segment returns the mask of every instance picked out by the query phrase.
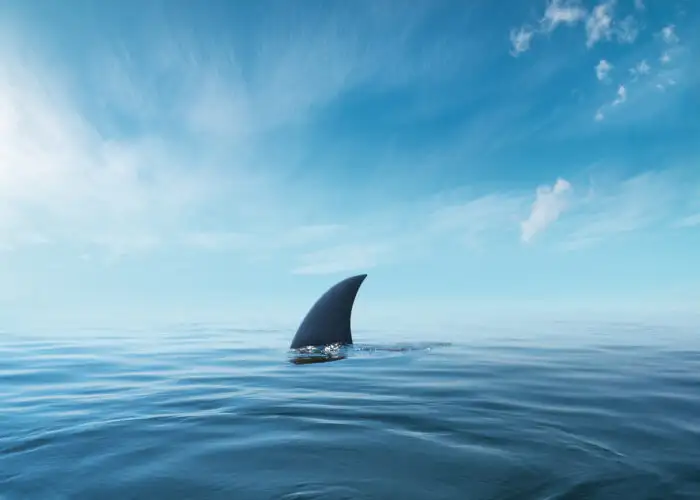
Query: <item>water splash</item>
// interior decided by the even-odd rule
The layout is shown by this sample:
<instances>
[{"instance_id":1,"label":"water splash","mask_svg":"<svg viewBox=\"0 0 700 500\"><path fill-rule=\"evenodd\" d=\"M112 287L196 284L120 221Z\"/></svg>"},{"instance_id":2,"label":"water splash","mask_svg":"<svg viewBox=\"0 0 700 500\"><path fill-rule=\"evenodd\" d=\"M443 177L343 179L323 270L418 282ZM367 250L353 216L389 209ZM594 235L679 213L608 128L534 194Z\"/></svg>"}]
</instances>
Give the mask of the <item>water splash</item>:
<instances>
[{"instance_id":1,"label":"water splash","mask_svg":"<svg viewBox=\"0 0 700 500\"><path fill-rule=\"evenodd\" d=\"M354 355L371 355L391 353L404 353L420 351L427 352L437 348L450 346L453 344L446 342L424 342L422 343L410 343L404 344L382 345L356 344L352 345L332 344L325 346L309 346L290 350L290 362L294 364L303 364L322 363L342 360Z\"/></svg>"}]
</instances>

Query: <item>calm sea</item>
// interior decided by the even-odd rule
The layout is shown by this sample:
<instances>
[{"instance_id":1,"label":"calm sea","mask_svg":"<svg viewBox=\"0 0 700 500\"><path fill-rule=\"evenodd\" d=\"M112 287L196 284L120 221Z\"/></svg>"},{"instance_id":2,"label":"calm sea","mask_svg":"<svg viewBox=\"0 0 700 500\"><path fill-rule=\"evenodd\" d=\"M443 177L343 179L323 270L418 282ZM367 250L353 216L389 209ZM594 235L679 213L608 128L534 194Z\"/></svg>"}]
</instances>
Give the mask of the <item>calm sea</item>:
<instances>
[{"instance_id":1,"label":"calm sea","mask_svg":"<svg viewBox=\"0 0 700 500\"><path fill-rule=\"evenodd\" d=\"M346 351L346 359L320 364L295 365L286 349L294 331L245 330L216 326L188 325L158 330L33 332L0 332L0 499L395 499L700 499L700 330L685 326L552 322L542 326L468 327L448 332L355 332L356 348Z\"/></svg>"}]
</instances>

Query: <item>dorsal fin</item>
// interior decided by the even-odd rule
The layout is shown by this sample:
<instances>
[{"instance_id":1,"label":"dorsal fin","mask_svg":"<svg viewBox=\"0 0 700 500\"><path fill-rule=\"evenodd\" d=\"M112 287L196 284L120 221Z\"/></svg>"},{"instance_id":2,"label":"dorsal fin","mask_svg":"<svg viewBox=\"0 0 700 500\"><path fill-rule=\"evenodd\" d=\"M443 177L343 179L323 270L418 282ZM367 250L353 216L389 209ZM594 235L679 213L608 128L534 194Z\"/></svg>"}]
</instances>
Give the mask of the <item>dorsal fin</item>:
<instances>
[{"instance_id":1,"label":"dorsal fin","mask_svg":"<svg viewBox=\"0 0 700 500\"><path fill-rule=\"evenodd\" d=\"M339 282L326 291L315 303L308 312L301 323L292 341L290 348L295 349L307 346L321 346L333 344L352 344L351 321L352 310L357 293L367 274L362 274L347 278Z\"/></svg>"}]
</instances>

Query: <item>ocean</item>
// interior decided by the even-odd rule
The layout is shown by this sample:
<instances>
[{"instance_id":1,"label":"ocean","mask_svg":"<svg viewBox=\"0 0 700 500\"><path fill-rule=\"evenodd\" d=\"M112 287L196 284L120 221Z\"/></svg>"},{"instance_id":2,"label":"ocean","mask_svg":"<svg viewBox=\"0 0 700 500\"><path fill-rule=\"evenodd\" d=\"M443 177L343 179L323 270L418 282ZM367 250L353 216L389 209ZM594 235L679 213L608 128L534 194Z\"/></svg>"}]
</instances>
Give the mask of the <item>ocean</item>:
<instances>
[{"instance_id":1,"label":"ocean","mask_svg":"<svg viewBox=\"0 0 700 500\"><path fill-rule=\"evenodd\" d=\"M514 320L507 326L466 326L445 331L404 332L375 330L355 331L356 346L345 350L341 360L299 365L287 349L294 329L248 329L218 325L189 324L158 328L0 331L0 499L199 499L455 499L700 499L700 329L686 325L553 321L519 326Z\"/></svg>"}]
</instances>

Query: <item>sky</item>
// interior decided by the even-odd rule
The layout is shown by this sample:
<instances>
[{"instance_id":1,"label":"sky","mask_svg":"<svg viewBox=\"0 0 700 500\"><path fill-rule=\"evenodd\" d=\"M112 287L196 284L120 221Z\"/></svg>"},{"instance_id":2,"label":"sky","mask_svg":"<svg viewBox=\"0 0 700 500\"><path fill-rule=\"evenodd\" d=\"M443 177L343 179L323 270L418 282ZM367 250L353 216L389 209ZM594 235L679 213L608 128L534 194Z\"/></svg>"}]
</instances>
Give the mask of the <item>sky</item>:
<instances>
[{"instance_id":1,"label":"sky","mask_svg":"<svg viewBox=\"0 0 700 500\"><path fill-rule=\"evenodd\" d=\"M187 321L252 321L296 324L320 293L342 278L368 273L355 308L366 318L414 322L464 318L488 311L502 318L534 310L549 314L565 311L689 312L700 307L700 31L700 4L692 0L589 0L475 1L250 1L0 1L0 327L16 321L69 319L103 324L159 318Z\"/></svg>"}]
</instances>

